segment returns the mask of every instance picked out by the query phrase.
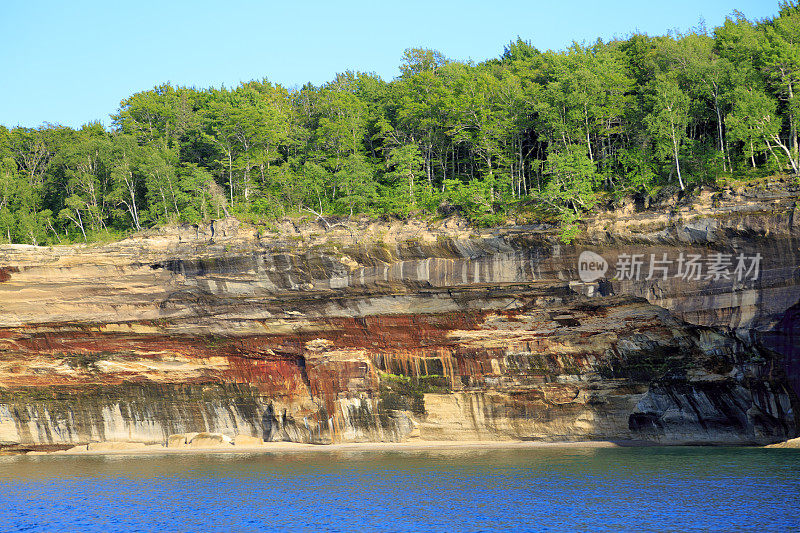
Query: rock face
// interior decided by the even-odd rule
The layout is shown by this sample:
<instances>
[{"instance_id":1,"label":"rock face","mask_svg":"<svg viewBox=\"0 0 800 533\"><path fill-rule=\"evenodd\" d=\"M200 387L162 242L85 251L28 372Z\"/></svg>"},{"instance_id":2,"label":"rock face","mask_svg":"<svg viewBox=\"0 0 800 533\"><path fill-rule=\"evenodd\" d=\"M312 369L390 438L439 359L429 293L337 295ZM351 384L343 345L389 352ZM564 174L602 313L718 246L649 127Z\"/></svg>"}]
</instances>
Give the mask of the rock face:
<instances>
[{"instance_id":1,"label":"rock face","mask_svg":"<svg viewBox=\"0 0 800 533\"><path fill-rule=\"evenodd\" d=\"M800 385L800 214L795 207L796 191L786 188L771 193L750 190L703 196L660 217L647 212L608 213L592 221L583 242L565 247L547 227L514 226L474 231L454 218L438 225L361 223L328 231L320 224L287 225L272 234L225 219L209 227L189 227L135 237L109 245L42 248L14 245L0 246L0 446L21 448L109 441L173 444L171 436L204 433L317 443L422 439L646 440L662 443L770 443L796 436ZM652 276L648 279L612 279L614 266L630 256L676 257L681 253L763 256L758 277ZM578 256L589 249L608 261L611 271L596 281L580 282Z\"/></svg>"},{"instance_id":2,"label":"rock face","mask_svg":"<svg viewBox=\"0 0 800 533\"><path fill-rule=\"evenodd\" d=\"M800 438L794 438L796 439L791 439L783 442L772 444L765 446L767 448L800 448Z\"/></svg>"}]
</instances>

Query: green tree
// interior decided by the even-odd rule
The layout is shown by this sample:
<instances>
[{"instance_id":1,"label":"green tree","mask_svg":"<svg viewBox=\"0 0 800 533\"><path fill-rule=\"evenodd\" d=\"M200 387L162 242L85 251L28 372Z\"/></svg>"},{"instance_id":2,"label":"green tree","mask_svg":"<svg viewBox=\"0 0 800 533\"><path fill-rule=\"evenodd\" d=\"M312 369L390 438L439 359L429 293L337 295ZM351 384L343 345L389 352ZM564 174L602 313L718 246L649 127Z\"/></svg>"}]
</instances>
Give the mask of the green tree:
<instances>
[{"instance_id":1,"label":"green tree","mask_svg":"<svg viewBox=\"0 0 800 533\"><path fill-rule=\"evenodd\" d=\"M343 194L339 198L340 202L348 208L351 217L356 211L363 211L372 204L377 192L377 184L375 178L375 169L362 154L356 153L350 155L345 159L341 169L336 174L336 180Z\"/></svg>"},{"instance_id":2,"label":"green tree","mask_svg":"<svg viewBox=\"0 0 800 533\"><path fill-rule=\"evenodd\" d=\"M140 150L133 136L122 134L113 136L111 160L111 167L112 189L108 198L125 207L131 219L133 228L138 232L142 229L140 221L138 202L138 192L143 187L137 166L140 155Z\"/></svg>"},{"instance_id":3,"label":"green tree","mask_svg":"<svg viewBox=\"0 0 800 533\"><path fill-rule=\"evenodd\" d=\"M153 221L172 222L180 218L181 214L179 203L180 188L178 184L177 171L179 162L177 154L174 149L154 147L147 147L141 149L137 165L137 170L144 178L146 200L149 207L148 212L149 219Z\"/></svg>"},{"instance_id":4,"label":"green tree","mask_svg":"<svg viewBox=\"0 0 800 533\"><path fill-rule=\"evenodd\" d=\"M689 99L687 94L680 86L674 73L663 74L659 73L651 84L652 111L646 118L648 129L655 139L657 154L662 157L671 156L674 163L680 188L684 191L685 187L681 172L679 155L682 144L686 137L686 130L689 120Z\"/></svg>"},{"instance_id":5,"label":"green tree","mask_svg":"<svg viewBox=\"0 0 800 533\"><path fill-rule=\"evenodd\" d=\"M767 74L774 87L775 93L785 104L788 127L788 143L791 167L796 174L800 165L800 155L798 147L798 124L800 120L800 100L796 96L800 79L800 9L796 1L782 1L780 5L780 14L771 23L764 26L765 39L763 40L759 63Z\"/></svg>"},{"instance_id":6,"label":"green tree","mask_svg":"<svg viewBox=\"0 0 800 533\"><path fill-rule=\"evenodd\" d=\"M548 154L546 167L549 180L543 191L542 198L545 202L556 209L560 216L563 225L562 239L568 242L574 234L576 227L576 223L580 220L584 213L593 208L597 201L596 188L598 178L594 162L588 157L583 149L576 146L571 146L566 149L552 152Z\"/></svg>"},{"instance_id":7,"label":"green tree","mask_svg":"<svg viewBox=\"0 0 800 533\"><path fill-rule=\"evenodd\" d=\"M416 144L408 144L391 149L387 162L387 166L390 170L385 176L396 187L390 192L392 203L400 214L407 214L417 206L415 191L418 186L417 177L422 171L423 159Z\"/></svg>"},{"instance_id":8,"label":"green tree","mask_svg":"<svg viewBox=\"0 0 800 533\"><path fill-rule=\"evenodd\" d=\"M59 153L61 166L64 170L67 178L66 191L72 205L66 205L70 209L79 209L84 214L80 226L85 238L85 223L95 231L106 228L108 194L111 188L111 180L108 166L112 145L106 133L99 124L87 125L80 130L74 142L69 144Z\"/></svg>"}]
</instances>

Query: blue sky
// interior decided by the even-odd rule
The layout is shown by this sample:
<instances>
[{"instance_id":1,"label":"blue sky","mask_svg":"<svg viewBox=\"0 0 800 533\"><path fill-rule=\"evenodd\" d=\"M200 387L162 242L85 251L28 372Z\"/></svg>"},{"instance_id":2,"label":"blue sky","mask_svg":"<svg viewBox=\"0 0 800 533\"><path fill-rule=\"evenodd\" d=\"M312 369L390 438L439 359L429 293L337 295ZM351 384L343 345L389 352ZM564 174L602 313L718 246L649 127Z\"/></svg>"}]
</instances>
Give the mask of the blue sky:
<instances>
[{"instance_id":1,"label":"blue sky","mask_svg":"<svg viewBox=\"0 0 800 533\"><path fill-rule=\"evenodd\" d=\"M375 72L388 80L396 76L403 50L410 47L436 48L450 58L481 60L500 55L504 45L519 35L541 49L562 49L574 40L589 41L625 36L636 29L654 35L671 29L688 30L703 18L710 29L719 24L736 8L752 19L760 19L777 13L777 0L674 0L670 2L632 1L555 1L508 0L501 5L463 0L382 2L250 1L207 2L202 0L74 1L0 0L0 125L36 126L46 121L76 127L95 119L109 125L108 115L116 111L121 99L162 82L199 87L236 85L242 81L265 77L289 87L322 82L347 69Z\"/></svg>"}]
</instances>

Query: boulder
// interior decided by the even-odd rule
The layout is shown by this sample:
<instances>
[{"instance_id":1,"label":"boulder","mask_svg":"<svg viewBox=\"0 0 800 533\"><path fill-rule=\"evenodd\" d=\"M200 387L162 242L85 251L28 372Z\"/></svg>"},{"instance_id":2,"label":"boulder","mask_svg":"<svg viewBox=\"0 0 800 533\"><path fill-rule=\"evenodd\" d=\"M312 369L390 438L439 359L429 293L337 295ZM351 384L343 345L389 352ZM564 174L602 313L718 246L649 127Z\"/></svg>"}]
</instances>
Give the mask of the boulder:
<instances>
[{"instance_id":1,"label":"boulder","mask_svg":"<svg viewBox=\"0 0 800 533\"><path fill-rule=\"evenodd\" d=\"M193 448L200 448L219 447L233 444L231 438L220 433L205 433L198 433L188 441L189 446Z\"/></svg>"},{"instance_id":2,"label":"boulder","mask_svg":"<svg viewBox=\"0 0 800 533\"><path fill-rule=\"evenodd\" d=\"M187 438L186 434L174 434L169 436L167 442L167 447L172 448L185 447L187 443Z\"/></svg>"},{"instance_id":3,"label":"boulder","mask_svg":"<svg viewBox=\"0 0 800 533\"><path fill-rule=\"evenodd\" d=\"M233 442L235 446L249 447L260 446L264 444L263 438L247 435L236 435Z\"/></svg>"}]
</instances>

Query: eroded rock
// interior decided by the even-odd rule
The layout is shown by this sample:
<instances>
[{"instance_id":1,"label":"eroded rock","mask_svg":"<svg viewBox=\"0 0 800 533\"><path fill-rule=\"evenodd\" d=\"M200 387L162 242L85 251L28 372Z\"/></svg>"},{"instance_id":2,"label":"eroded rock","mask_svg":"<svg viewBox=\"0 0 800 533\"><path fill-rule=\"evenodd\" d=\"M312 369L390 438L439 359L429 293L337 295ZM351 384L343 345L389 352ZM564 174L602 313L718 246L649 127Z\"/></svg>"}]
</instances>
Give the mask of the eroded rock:
<instances>
[{"instance_id":1,"label":"eroded rock","mask_svg":"<svg viewBox=\"0 0 800 533\"><path fill-rule=\"evenodd\" d=\"M800 371L798 326L800 230L792 191L766 196L701 194L694 206L675 206L677 215L642 212L631 206L591 222L583 243L565 247L547 226L513 226L477 231L449 219L438 226L363 223L352 232L292 224L287 233L270 236L235 222L216 223L212 240L209 228L145 234L108 245L41 248L0 245L0 446L77 445L100 441L137 442L171 447L228 446L232 434L239 442L291 441L315 443L438 439L647 440L664 443L768 443L794 436ZM676 254L694 244L732 252L764 252L764 276L755 281L667 279L579 282L576 271L579 252L590 247L613 266L623 254Z\"/></svg>"},{"instance_id":2,"label":"eroded rock","mask_svg":"<svg viewBox=\"0 0 800 533\"><path fill-rule=\"evenodd\" d=\"M233 442L231 438L221 433L211 433L204 432L194 435L188 442L188 446L192 448L207 448L233 445Z\"/></svg>"},{"instance_id":3,"label":"eroded rock","mask_svg":"<svg viewBox=\"0 0 800 533\"><path fill-rule=\"evenodd\" d=\"M235 446L248 447L253 447L260 446L264 444L263 438L247 435L240 435L242 434L234 436L233 442Z\"/></svg>"}]
</instances>

